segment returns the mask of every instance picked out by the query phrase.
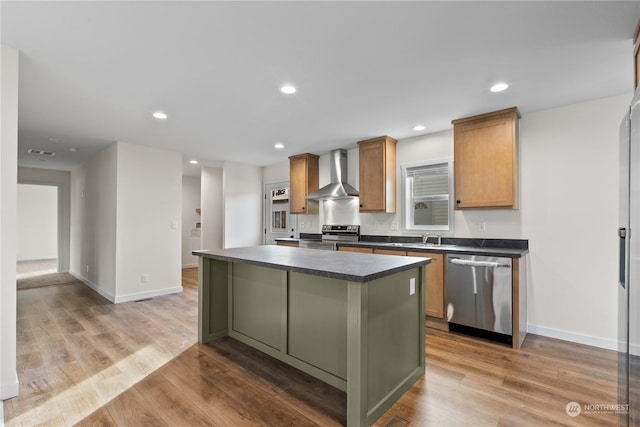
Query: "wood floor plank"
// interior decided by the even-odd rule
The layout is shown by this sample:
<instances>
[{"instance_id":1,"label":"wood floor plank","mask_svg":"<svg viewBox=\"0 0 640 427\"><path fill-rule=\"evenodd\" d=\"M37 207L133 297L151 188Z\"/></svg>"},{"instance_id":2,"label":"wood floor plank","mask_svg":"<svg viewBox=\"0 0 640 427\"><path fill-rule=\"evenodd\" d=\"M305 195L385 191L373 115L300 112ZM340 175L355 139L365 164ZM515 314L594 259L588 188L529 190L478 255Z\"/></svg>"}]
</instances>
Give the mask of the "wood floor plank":
<instances>
[{"instance_id":1,"label":"wood floor plank","mask_svg":"<svg viewBox=\"0 0 640 427\"><path fill-rule=\"evenodd\" d=\"M100 407L95 411L91 414L91 416L84 419L75 424L76 427L112 427L117 425L115 421L111 416L108 410L104 407Z\"/></svg>"},{"instance_id":2,"label":"wood floor plank","mask_svg":"<svg viewBox=\"0 0 640 427\"><path fill-rule=\"evenodd\" d=\"M165 427L170 426L147 405L147 403L137 390L132 389L127 391L126 398L120 396L107 403L104 407L115 422L115 426L134 426ZM95 412L83 419L81 423L93 423L96 417Z\"/></svg>"},{"instance_id":3,"label":"wood floor plank","mask_svg":"<svg viewBox=\"0 0 640 427\"><path fill-rule=\"evenodd\" d=\"M177 363L172 363L168 366L163 367L161 374L177 388L181 390L189 401L208 413L217 425L231 427L236 426L255 425L256 421L252 417L251 411L245 408L241 403L236 401L218 388L212 386L205 378L213 372L231 372L227 369L215 368L220 364L211 364L206 355L197 349L201 346L197 344L176 358ZM196 351L198 361L194 361L193 356L188 354Z\"/></svg>"},{"instance_id":4,"label":"wood floor plank","mask_svg":"<svg viewBox=\"0 0 640 427\"><path fill-rule=\"evenodd\" d=\"M177 425L200 426L204 427L217 425L211 417L197 405L192 404L189 400L185 398L183 392L179 389L170 381L160 373L156 372L137 384L135 388L143 397L149 406L169 425Z\"/></svg>"}]
</instances>

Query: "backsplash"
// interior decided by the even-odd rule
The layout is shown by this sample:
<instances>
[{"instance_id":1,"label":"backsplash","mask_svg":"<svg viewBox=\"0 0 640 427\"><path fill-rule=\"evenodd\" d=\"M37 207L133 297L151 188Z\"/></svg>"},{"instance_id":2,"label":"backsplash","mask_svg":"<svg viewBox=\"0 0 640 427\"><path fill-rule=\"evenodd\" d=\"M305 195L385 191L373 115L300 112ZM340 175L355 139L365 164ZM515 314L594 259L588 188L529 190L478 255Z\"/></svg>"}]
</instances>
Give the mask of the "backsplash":
<instances>
[{"instance_id":1,"label":"backsplash","mask_svg":"<svg viewBox=\"0 0 640 427\"><path fill-rule=\"evenodd\" d=\"M400 211L394 214L382 213L359 213L359 198L345 199L321 201L318 215L297 215L298 227L296 237L301 233L320 234L322 224L352 224L361 225L361 235L390 236L396 236L412 238L420 237L421 233L416 231L404 233L402 229L402 219ZM456 211L454 215L454 233L446 232L440 234L446 238L501 239L527 238L522 231L521 210L499 210L483 209L477 210Z\"/></svg>"}]
</instances>

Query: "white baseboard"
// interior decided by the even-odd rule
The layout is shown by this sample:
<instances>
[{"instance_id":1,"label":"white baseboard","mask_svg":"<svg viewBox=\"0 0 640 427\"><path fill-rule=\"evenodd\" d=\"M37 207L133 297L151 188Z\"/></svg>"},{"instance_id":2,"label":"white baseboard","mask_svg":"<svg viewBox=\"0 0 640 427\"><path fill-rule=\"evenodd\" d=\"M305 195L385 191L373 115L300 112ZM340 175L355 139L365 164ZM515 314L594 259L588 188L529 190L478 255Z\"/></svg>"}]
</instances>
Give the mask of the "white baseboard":
<instances>
[{"instance_id":1,"label":"white baseboard","mask_svg":"<svg viewBox=\"0 0 640 427\"><path fill-rule=\"evenodd\" d=\"M618 351L618 341L614 340L586 335L568 331L549 328L528 324L527 327L527 332L548 337L562 340L611 350Z\"/></svg>"},{"instance_id":2,"label":"white baseboard","mask_svg":"<svg viewBox=\"0 0 640 427\"><path fill-rule=\"evenodd\" d=\"M98 287L95 283L84 277L80 274L70 271L69 273L77 279L81 281L91 288L99 294L111 302L115 304L115 296Z\"/></svg>"},{"instance_id":3,"label":"white baseboard","mask_svg":"<svg viewBox=\"0 0 640 427\"><path fill-rule=\"evenodd\" d=\"M163 289L126 295L122 296L117 296L114 302L119 303L141 300L160 296L183 292L183 286L178 286L176 287Z\"/></svg>"},{"instance_id":4,"label":"white baseboard","mask_svg":"<svg viewBox=\"0 0 640 427\"><path fill-rule=\"evenodd\" d=\"M183 287L179 286L157 290L138 293L120 296L121 295L115 296L105 291L89 280L74 272L70 272L71 275L84 282L88 286L107 299L114 304L126 302L135 301L166 295L183 292Z\"/></svg>"},{"instance_id":5,"label":"white baseboard","mask_svg":"<svg viewBox=\"0 0 640 427\"><path fill-rule=\"evenodd\" d=\"M193 263L195 264L186 264L182 265L182 267L183 269L188 268L193 268L198 267L198 263Z\"/></svg>"},{"instance_id":6,"label":"white baseboard","mask_svg":"<svg viewBox=\"0 0 640 427\"><path fill-rule=\"evenodd\" d=\"M18 396L19 392L19 384L18 377L16 371L15 377L13 382L5 384L0 384L0 401L12 398ZM0 403L0 408L2 408L1 401Z\"/></svg>"}]
</instances>

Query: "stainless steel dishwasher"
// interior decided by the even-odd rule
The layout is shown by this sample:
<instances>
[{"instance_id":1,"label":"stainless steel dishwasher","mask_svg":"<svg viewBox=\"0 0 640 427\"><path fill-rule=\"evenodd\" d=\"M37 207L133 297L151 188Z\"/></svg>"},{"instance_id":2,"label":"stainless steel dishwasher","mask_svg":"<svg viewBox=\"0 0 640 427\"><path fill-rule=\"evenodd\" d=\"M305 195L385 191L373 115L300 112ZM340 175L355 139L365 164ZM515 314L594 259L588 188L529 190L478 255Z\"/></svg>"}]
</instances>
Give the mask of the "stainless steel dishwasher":
<instances>
[{"instance_id":1,"label":"stainless steel dishwasher","mask_svg":"<svg viewBox=\"0 0 640 427\"><path fill-rule=\"evenodd\" d=\"M446 274L447 314L449 329L510 343L512 342L512 259L505 257L493 257L474 255L465 255L447 254Z\"/></svg>"}]
</instances>

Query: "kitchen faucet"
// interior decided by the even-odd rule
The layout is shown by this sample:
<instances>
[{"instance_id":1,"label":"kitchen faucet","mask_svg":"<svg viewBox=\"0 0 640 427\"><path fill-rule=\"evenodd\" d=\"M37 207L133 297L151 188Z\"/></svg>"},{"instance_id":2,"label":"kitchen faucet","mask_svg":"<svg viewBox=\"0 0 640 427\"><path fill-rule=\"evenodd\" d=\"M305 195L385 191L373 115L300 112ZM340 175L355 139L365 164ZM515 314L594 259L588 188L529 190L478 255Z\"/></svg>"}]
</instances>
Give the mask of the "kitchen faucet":
<instances>
[{"instance_id":1,"label":"kitchen faucet","mask_svg":"<svg viewBox=\"0 0 640 427\"><path fill-rule=\"evenodd\" d=\"M442 238L440 234L436 234L437 240L437 245L440 246L441 244L441 240Z\"/></svg>"},{"instance_id":2,"label":"kitchen faucet","mask_svg":"<svg viewBox=\"0 0 640 427\"><path fill-rule=\"evenodd\" d=\"M424 233L426 234L422 234L422 243L425 244L427 243L429 237L429 233Z\"/></svg>"}]
</instances>

